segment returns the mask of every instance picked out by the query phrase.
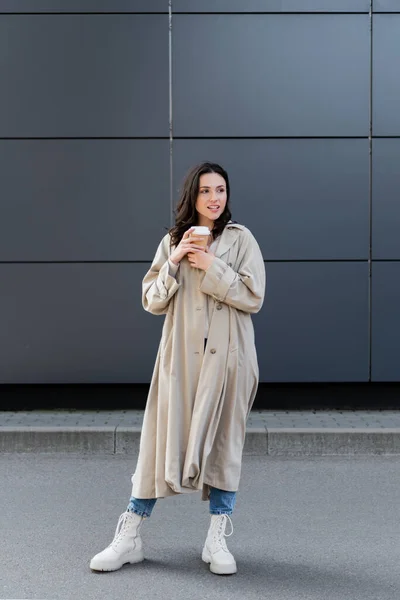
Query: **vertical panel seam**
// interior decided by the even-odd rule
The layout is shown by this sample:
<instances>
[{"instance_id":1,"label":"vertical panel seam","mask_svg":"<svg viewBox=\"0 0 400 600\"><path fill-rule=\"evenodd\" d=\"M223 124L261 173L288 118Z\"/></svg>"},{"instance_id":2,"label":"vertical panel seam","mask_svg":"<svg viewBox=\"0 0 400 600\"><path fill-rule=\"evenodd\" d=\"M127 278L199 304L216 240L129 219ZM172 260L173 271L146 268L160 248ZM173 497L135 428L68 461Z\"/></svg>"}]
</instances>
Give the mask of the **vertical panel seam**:
<instances>
[{"instance_id":1,"label":"vertical panel seam","mask_svg":"<svg viewBox=\"0 0 400 600\"><path fill-rule=\"evenodd\" d=\"M368 379L371 384L372 380L372 200L372 178L373 180L372 169L373 164L372 159L372 155L373 115L373 30L373 0L370 0L370 11L369 16L370 28L370 70L369 93L369 239L368 282L368 293L369 315L368 329L369 351L369 368Z\"/></svg>"},{"instance_id":2,"label":"vertical panel seam","mask_svg":"<svg viewBox=\"0 0 400 600\"><path fill-rule=\"evenodd\" d=\"M169 36L169 173L170 187L169 191L170 197L170 227L172 227L174 219L173 218L173 118L172 95L172 0L168 0L169 14L168 18Z\"/></svg>"}]
</instances>

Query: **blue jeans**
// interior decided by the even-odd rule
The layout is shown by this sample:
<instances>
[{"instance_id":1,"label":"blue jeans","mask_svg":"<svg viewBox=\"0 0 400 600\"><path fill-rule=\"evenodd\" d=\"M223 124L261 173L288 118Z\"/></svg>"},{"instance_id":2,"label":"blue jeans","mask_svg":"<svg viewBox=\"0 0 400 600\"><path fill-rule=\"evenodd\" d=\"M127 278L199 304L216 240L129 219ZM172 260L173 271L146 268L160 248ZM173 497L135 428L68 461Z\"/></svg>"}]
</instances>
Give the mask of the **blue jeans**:
<instances>
[{"instance_id":1,"label":"blue jeans","mask_svg":"<svg viewBox=\"0 0 400 600\"><path fill-rule=\"evenodd\" d=\"M226 491L211 487L210 490L210 513L215 515L224 514L231 515L235 506L236 498L236 492ZM138 499L131 497L127 510L129 512L133 512L144 517L150 517L151 514L157 499Z\"/></svg>"}]
</instances>

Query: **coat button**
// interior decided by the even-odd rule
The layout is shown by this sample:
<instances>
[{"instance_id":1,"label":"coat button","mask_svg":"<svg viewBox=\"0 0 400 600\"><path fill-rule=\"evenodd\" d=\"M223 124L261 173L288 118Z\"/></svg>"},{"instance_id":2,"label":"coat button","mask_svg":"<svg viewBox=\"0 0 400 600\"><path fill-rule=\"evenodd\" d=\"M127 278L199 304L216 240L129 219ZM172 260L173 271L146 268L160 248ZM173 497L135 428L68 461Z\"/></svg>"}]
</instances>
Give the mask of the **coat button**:
<instances>
[{"instance_id":1,"label":"coat button","mask_svg":"<svg viewBox=\"0 0 400 600\"><path fill-rule=\"evenodd\" d=\"M210 351L211 354L215 354L216 353L216 349L214 348L213 347Z\"/></svg>"},{"instance_id":2,"label":"coat button","mask_svg":"<svg viewBox=\"0 0 400 600\"><path fill-rule=\"evenodd\" d=\"M216 307L217 310L221 310L222 309L222 305L220 304L219 303Z\"/></svg>"}]
</instances>

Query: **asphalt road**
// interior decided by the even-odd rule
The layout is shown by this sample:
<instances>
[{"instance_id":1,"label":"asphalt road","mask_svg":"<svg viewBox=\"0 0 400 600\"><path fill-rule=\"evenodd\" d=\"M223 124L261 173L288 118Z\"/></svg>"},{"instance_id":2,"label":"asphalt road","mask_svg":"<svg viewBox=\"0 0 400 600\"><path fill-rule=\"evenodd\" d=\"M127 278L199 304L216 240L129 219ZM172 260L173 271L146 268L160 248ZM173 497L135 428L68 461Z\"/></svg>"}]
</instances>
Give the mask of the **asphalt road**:
<instances>
[{"instance_id":1,"label":"asphalt road","mask_svg":"<svg viewBox=\"0 0 400 600\"><path fill-rule=\"evenodd\" d=\"M119 515L125 510L130 491L130 476L136 461L126 457L57 455L0 455L0 599L68 600L156 600L219 599L308 600L396 600L400 597L400 457L378 457L293 459L249 456L244 459L241 489L233 519L234 532L227 542L238 563L238 574L227 577L214 576L201 560L201 551L208 525L207 504L196 494L159 501L151 518L142 529L146 560L138 565L126 566L116 573L97 574L90 571L88 565L91 556L105 547L112 539Z\"/></svg>"}]
</instances>

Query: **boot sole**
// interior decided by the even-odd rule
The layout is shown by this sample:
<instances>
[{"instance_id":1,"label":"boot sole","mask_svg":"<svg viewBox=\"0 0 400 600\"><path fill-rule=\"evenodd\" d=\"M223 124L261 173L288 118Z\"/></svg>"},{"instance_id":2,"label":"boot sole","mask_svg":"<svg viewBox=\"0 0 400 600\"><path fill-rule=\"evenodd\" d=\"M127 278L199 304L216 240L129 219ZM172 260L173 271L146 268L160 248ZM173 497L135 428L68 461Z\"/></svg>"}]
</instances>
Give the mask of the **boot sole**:
<instances>
[{"instance_id":1,"label":"boot sole","mask_svg":"<svg viewBox=\"0 0 400 600\"><path fill-rule=\"evenodd\" d=\"M203 549L202 560L206 563L210 565L210 571L215 574L220 575L229 575L237 573L237 567L236 562L229 564L221 565L217 565L213 562L209 553L206 549Z\"/></svg>"},{"instance_id":2,"label":"boot sole","mask_svg":"<svg viewBox=\"0 0 400 600\"><path fill-rule=\"evenodd\" d=\"M135 564L143 561L144 559L144 555L143 551L140 551L133 557L131 559L124 562L116 566L110 567L104 566L100 567L92 566L92 561L90 564L90 569L95 572L111 572L116 571L122 568L124 565L129 564Z\"/></svg>"}]
</instances>

